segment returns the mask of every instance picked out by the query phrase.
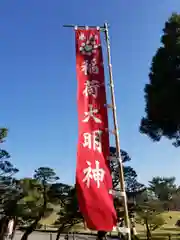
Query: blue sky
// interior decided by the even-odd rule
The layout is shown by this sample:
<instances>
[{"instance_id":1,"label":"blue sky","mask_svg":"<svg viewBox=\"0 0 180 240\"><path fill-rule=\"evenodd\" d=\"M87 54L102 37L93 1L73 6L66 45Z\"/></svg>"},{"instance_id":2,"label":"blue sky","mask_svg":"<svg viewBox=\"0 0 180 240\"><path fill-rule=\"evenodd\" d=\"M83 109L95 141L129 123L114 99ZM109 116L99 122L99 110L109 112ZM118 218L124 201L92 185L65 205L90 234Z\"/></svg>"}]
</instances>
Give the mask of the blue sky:
<instances>
[{"instance_id":1,"label":"blue sky","mask_svg":"<svg viewBox=\"0 0 180 240\"><path fill-rule=\"evenodd\" d=\"M140 134L138 130L141 117L144 115L144 97L143 88L148 79L149 68L152 56L160 44L160 37L165 21L173 11L180 11L180 5L179 0L165 0L161 1L153 0L140 0L136 1L130 0L93 0L89 1L85 0L33 0L29 1L19 0L0 0L0 80L1 92L0 96L1 110L0 125L9 128L9 136L4 146L12 155L12 161L20 170L19 176L31 176L35 168L42 166L49 166L55 169L63 182L74 183L74 178L76 161L77 127L76 84L74 36L72 29L64 29L61 25L70 23L96 25L103 24L106 19L111 25L110 31L113 67L113 72L116 90L117 111L120 128L120 135L121 147L129 153L132 158L131 164L138 172L140 181L147 183L153 175L171 176L177 176L177 181L180 185L179 167L180 163L180 149L174 148L169 140L163 140L159 143L154 143L145 136Z\"/></svg>"}]
</instances>

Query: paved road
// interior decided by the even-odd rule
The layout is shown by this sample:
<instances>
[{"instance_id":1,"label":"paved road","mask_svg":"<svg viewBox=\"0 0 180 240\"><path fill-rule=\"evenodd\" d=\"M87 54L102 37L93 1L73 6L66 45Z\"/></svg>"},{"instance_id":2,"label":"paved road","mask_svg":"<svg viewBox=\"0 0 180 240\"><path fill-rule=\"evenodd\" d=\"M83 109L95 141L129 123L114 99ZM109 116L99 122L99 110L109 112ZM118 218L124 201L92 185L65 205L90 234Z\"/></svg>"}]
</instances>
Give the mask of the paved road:
<instances>
[{"instance_id":1,"label":"paved road","mask_svg":"<svg viewBox=\"0 0 180 240\"><path fill-rule=\"evenodd\" d=\"M37 232L33 232L28 238L28 240L55 240L56 238L56 233L51 233L53 234L47 233ZM75 235L75 239L74 240L95 240L95 236L79 235ZM22 233L17 231L13 240L20 240L22 235ZM64 236L62 236L61 235L60 240L64 240ZM71 237L69 237L69 240L73 240L74 239Z\"/></svg>"},{"instance_id":2,"label":"paved road","mask_svg":"<svg viewBox=\"0 0 180 240\"><path fill-rule=\"evenodd\" d=\"M28 238L28 240L55 240L56 238L56 234L52 234L50 237L50 233L43 233L35 232L31 234ZM20 232L16 232L16 233L13 240L20 240L22 236L22 233ZM62 240L63 240L62 236L61 239Z\"/></svg>"}]
</instances>

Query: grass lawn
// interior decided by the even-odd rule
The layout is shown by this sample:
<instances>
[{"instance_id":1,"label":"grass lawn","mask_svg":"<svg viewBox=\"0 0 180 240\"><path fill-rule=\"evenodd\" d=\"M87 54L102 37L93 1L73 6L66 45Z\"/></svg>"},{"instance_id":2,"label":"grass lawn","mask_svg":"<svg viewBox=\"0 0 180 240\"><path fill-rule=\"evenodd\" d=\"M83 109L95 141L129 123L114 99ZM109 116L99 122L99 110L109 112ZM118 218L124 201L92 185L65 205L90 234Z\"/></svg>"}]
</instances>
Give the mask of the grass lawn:
<instances>
[{"instance_id":1,"label":"grass lawn","mask_svg":"<svg viewBox=\"0 0 180 240\"><path fill-rule=\"evenodd\" d=\"M179 218L180 220L180 211L171 211L169 212L165 212L164 211L163 216L166 222L166 224L162 227L153 232L153 237L156 238L160 239L166 237L166 239L168 239L168 235L172 235L172 238L180 239L180 226L179 228L175 226L176 223ZM42 220L41 219L41 224L45 225L50 228L53 224L58 218L56 211L54 211L50 216ZM79 224L73 227L72 227L71 231L80 232L90 232L92 231L85 230L83 226L83 224ZM137 224L136 227L138 234L141 238L144 238L146 232L145 231L144 226L140 225ZM171 219L170 217L171 215Z\"/></svg>"},{"instance_id":2,"label":"grass lawn","mask_svg":"<svg viewBox=\"0 0 180 240\"><path fill-rule=\"evenodd\" d=\"M176 211L172 211L168 212L165 212L162 214L166 222L166 224L164 225L159 229L153 232L153 238L163 239L164 238L168 239L168 236L171 235L171 237L176 239L180 239L180 227L176 227L175 225L178 219L180 219L180 212ZM144 227L141 225L136 225L137 231L139 236L141 237L145 236L146 233ZM171 215L171 219L170 217Z\"/></svg>"}]
</instances>

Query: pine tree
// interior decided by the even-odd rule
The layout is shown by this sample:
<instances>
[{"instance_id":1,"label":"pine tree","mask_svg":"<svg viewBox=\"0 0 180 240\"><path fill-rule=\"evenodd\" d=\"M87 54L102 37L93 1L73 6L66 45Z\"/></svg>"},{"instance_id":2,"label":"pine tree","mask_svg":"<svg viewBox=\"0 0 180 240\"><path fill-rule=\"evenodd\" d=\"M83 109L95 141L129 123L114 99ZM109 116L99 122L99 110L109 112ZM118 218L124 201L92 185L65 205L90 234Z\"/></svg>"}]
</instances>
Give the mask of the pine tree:
<instances>
[{"instance_id":1,"label":"pine tree","mask_svg":"<svg viewBox=\"0 0 180 240\"><path fill-rule=\"evenodd\" d=\"M145 134L155 141L159 141L163 135L164 136L173 140L173 144L176 146L180 146L180 15L175 13L168 19L169 20L165 23L165 27L163 30L163 35L161 39L162 46L158 49L152 60L152 63L149 75L149 80L150 82L146 85L144 90L145 94L145 99L146 105L145 109L146 115L141 121L140 132Z\"/></svg>"}]
</instances>

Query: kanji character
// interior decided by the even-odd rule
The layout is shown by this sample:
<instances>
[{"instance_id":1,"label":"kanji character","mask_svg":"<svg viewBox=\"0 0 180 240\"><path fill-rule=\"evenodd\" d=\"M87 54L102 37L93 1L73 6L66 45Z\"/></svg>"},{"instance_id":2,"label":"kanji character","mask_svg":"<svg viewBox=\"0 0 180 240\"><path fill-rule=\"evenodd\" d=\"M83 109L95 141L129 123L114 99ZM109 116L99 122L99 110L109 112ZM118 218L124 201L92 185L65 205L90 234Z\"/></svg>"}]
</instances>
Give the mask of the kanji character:
<instances>
[{"instance_id":1,"label":"kanji character","mask_svg":"<svg viewBox=\"0 0 180 240\"><path fill-rule=\"evenodd\" d=\"M98 130L94 131L93 130L92 134L90 133L85 133L83 134L84 138L83 146L86 147L88 147L90 149L94 148L93 149L95 152L96 150L101 153L102 151L102 144L101 139L102 131Z\"/></svg>"},{"instance_id":2,"label":"kanji character","mask_svg":"<svg viewBox=\"0 0 180 240\"><path fill-rule=\"evenodd\" d=\"M88 122L91 117L96 123L101 123L102 122L101 119L97 118L95 115L97 112L98 114L98 109L93 109L93 105L91 104L89 104L89 112L84 112L85 116L86 116L84 120L81 121L84 122Z\"/></svg>"},{"instance_id":3,"label":"kanji character","mask_svg":"<svg viewBox=\"0 0 180 240\"><path fill-rule=\"evenodd\" d=\"M85 75L92 74L97 74L99 73L99 69L97 65L97 62L95 58L93 58L90 63L88 62L90 61L86 60L82 63L81 67L81 71L84 72Z\"/></svg>"},{"instance_id":4,"label":"kanji character","mask_svg":"<svg viewBox=\"0 0 180 240\"><path fill-rule=\"evenodd\" d=\"M85 85L85 90L84 88L83 94L87 97L92 95L94 98L97 98L98 94L98 89L100 86L99 81L95 80L90 80L92 81L87 80L84 85Z\"/></svg>"},{"instance_id":5,"label":"kanji character","mask_svg":"<svg viewBox=\"0 0 180 240\"><path fill-rule=\"evenodd\" d=\"M83 180L81 181L85 182L88 188L90 187L90 183L93 179L96 182L97 186L97 188L100 188L100 183L103 182L105 174L105 170L99 166L100 164L98 160L95 160L95 168L93 168L91 167L91 163L90 161L86 161L86 162L88 166L88 167L83 170L83 172L85 176Z\"/></svg>"}]
</instances>

